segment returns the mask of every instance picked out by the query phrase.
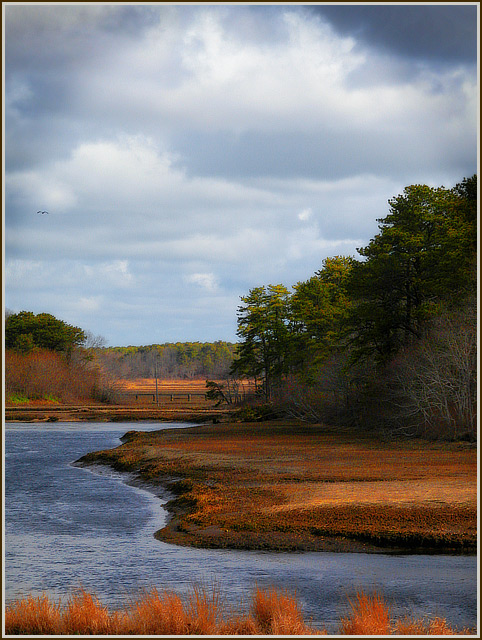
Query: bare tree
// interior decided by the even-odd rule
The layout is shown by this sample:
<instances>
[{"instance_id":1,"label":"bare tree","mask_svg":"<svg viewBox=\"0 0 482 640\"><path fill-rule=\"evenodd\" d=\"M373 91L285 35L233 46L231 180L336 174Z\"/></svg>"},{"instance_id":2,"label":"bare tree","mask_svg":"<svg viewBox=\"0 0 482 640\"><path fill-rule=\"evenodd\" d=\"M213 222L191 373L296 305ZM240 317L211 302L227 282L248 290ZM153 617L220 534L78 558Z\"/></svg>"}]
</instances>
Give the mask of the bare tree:
<instances>
[{"instance_id":1,"label":"bare tree","mask_svg":"<svg viewBox=\"0 0 482 640\"><path fill-rule=\"evenodd\" d=\"M402 351L394 363L394 380L398 386L399 398L398 403L399 415L409 427L423 427L424 432L428 435L456 438L465 436L475 440L476 428L477 338L476 309L474 303L468 303L463 311L446 313L435 321L430 332L416 344Z\"/></svg>"}]
</instances>

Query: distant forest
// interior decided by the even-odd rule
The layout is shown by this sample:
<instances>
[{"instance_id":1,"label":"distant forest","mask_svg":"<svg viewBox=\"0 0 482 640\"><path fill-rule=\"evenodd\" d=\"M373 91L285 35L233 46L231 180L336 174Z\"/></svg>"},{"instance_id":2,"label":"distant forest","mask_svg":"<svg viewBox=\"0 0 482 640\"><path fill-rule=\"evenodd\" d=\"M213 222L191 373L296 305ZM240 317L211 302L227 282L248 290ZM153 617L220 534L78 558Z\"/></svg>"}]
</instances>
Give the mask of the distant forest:
<instances>
[{"instance_id":1,"label":"distant forest","mask_svg":"<svg viewBox=\"0 0 482 640\"><path fill-rule=\"evenodd\" d=\"M232 343L217 341L213 343L194 342L154 344L145 346L109 347L100 348L96 350L97 359L105 372L115 378L130 379L154 377L156 368L158 377L162 379L192 379L196 378L223 379L228 376L235 356L237 345Z\"/></svg>"}]
</instances>

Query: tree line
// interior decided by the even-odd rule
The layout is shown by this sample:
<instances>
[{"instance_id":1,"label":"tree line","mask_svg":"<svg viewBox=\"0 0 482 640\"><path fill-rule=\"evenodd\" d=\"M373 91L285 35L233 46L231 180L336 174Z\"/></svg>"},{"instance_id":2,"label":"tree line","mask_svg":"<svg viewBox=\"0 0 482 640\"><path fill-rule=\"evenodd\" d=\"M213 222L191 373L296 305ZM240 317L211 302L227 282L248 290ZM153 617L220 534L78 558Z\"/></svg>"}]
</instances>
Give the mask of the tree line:
<instances>
[{"instance_id":1,"label":"tree line","mask_svg":"<svg viewBox=\"0 0 482 640\"><path fill-rule=\"evenodd\" d=\"M161 378L183 378L228 379L228 383L207 389L222 400L234 395L238 378L254 379L259 397L280 412L306 420L331 422L362 427L381 426L389 433L416 433L430 436L475 439L476 429L477 320L477 175L463 180L452 189L413 184L389 201L389 215L378 220L379 232L366 246L358 249L359 257L336 256L325 259L320 270L307 280L288 288L282 284L258 286L242 297L237 319L238 342L154 344L149 346L105 347L103 339L64 322L47 313L5 312L5 386L7 396L44 397L52 393L62 401L77 397L112 400L115 394L115 379L151 377L156 373Z\"/></svg>"},{"instance_id":2,"label":"tree line","mask_svg":"<svg viewBox=\"0 0 482 640\"><path fill-rule=\"evenodd\" d=\"M110 400L115 400L116 379L152 378L155 374L162 379L186 379L201 378L221 379L228 376L237 348L236 344L220 341L209 343L194 342L155 344L145 346L105 347L103 338L69 324L47 313L35 314L27 310L16 314L6 309L5 328L6 368L6 395L33 399L49 397L71 401L74 397Z\"/></svg>"},{"instance_id":3,"label":"tree line","mask_svg":"<svg viewBox=\"0 0 482 640\"><path fill-rule=\"evenodd\" d=\"M323 261L322 268L306 281L297 283L289 289L282 284L255 287L242 297L237 320L238 350L230 375L255 379L259 393L265 400L302 419L331 421L365 427L382 424L387 431L474 438L476 430L477 264L477 178L475 174L451 188L412 185L390 200L388 216L377 220L379 231L366 247L358 248L359 257L335 256Z\"/></svg>"},{"instance_id":4,"label":"tree line","mask_svg":"<svg viewBox=\"0 0 482 640\"><path fill-rule=\"evenodd\" d=\"M114 347L101 347L96 350L97 357L104 370L115 377L125 379L150 378L154 376L156 371L159 378L164 379L188 379L203 378L220 379L228 376L237 348L237 344L221 341L217 341L213 343L203 342L184 342L157 344L142 346Z\"/></svg>"}]
</instances>

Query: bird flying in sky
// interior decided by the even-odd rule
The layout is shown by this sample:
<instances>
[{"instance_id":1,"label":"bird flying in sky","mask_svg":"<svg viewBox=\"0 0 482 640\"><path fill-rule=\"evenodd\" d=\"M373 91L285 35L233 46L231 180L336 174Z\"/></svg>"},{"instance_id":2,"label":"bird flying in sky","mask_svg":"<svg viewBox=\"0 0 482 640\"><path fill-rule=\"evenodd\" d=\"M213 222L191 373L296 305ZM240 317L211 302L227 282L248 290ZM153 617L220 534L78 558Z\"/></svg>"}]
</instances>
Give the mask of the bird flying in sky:
<instances>
[{"instance_id":1,"label":"bird flying in sky","mask_svg":"<svg viewBox=\"0 0 482 640\"><path fill-rule=\"evenodd\" d=\"M47 211L42 211L40 210L36 212L39 214L49 214L49 212Z\"/></svg>"}]
</instances>

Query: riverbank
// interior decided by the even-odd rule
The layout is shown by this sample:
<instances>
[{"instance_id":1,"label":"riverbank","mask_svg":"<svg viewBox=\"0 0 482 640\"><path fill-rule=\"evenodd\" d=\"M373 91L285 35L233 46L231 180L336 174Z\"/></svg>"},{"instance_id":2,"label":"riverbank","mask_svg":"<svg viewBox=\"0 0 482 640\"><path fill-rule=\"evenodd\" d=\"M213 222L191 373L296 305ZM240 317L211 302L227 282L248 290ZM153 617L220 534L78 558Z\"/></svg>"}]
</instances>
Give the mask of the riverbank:
<instances>
[{"instance_id":1,"label":"riverbank","mask_svg":"<svg viewBox=\"0 0 482 640\"><path fill-rule=\"evenodd\" d=\"M143 420L147 421L170 422L174 421L187 422L203 422L224 419L227 412L212 408L205 409L180 407L172 408L145 406L138 407L130 405L97 405L93 404L63 405L53 403L40 405L31 403L30 405L10 406L5 407L5 422L54 422L58 421L71 422L132 422Z\"/></svg>"},{"instance_id":2,"label":"riverbank","mask_svg":"<svg viewBox=\"0 0 482 640\"><path fill-rule=\"evenodd\" d=\"M107 464L120 471L136 472L141 480L166 486L173 496L166 506L171 516L167 525L155 534L157 538L169 543L206 548L256 549L284 551L305 550L321 551L475 553L477 530L477 448L463 444L416 441L382 442L374 436L285 421L261 423L223 423L155 432L128 432L123 445L114 449L89 454L80 459L79 464Z\"/></svg>"}]
</instances>

